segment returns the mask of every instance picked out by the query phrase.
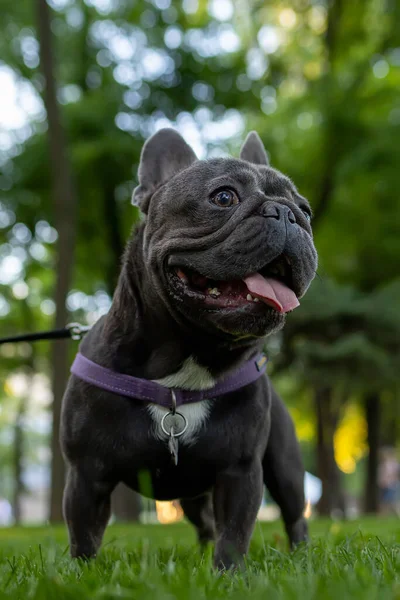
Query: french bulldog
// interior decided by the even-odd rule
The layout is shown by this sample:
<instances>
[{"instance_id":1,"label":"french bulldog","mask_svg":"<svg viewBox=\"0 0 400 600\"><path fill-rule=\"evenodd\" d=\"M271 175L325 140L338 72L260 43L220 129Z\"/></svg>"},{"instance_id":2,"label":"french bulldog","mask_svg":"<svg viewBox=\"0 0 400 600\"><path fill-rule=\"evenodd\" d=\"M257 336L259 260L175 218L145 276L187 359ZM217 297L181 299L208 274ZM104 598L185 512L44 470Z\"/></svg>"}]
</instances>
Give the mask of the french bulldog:
<instances>
[{"instance_id":1,"label":"french bulldog","mask_svg":"<svg viewBox=\"0 0 400 600\"><path fill-rule=\"evenodd\" d=\"M141 224L135 228L125 250L120 275L110 311L95 324L81 343L80 352L90 360L117 373L152 381L171 389L208 390L260 352L267 336L283 327L287 313L296 308L314 277L318 263L310 222L311 209L289 178L270 166L260 137L251 131L241 149L240 159L226 158L200 159L174 129L162 129L149 139L143 147L133 201L144 215ZM159 500L179 499L186 516L196 529L200 543L215 541L214 564L219 570L240 567L246 554L263 495L264 483L279 507L291 545L307 540L307 526L304 517L304 470L292 420L265 373L256 381L221 397L211 397L179 408L188 425L179 439L179 461L175 465L161 421L168 409L151 402L138 401L100 388L71 375L63 401L61 424L61 448L69 467L62 508L69 531L71 556L89 558L97 554L110 514L110 494L120 481L134 490Z\"/></svg>"}]
</instances>

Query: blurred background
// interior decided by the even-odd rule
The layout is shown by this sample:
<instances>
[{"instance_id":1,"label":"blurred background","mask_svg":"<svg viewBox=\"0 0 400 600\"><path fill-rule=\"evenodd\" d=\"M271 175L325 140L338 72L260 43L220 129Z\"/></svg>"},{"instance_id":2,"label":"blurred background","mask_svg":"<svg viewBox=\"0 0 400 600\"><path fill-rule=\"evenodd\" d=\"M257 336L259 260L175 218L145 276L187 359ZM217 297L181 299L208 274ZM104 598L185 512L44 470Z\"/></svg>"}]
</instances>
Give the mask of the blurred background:
<instances>
[{"instance_id":1,"label":"blurred background","mask_svg":"<svg viewBox=\"0 0 400 600\"><path fill-rule=\"evenodd\" d=\"M123 246L139 215L130 202L143 141L161 127L176 127L201 158L237 154L247 131L257 129L275 166L290 176L315 209L313 225L320 258L319 274L299 309L290 315L285 331L267 341L270 371L294 418L307 470L308 513L348 519L363 513L397 512L398 468L397 451L400 441L400 4L394 0L270 0L47 0L1 0L0 43L0 336L60 327L73 320L90 325L109 310ZM77 342L0 345L0 524L60 521L64 470L57 439L61 397ZM113 511L115 519L168 521L182 517L178 505L151 503L121 487L114 494ZM277 514L267 500L259 515L270 519Z\"/></svg>"}]
</instances>

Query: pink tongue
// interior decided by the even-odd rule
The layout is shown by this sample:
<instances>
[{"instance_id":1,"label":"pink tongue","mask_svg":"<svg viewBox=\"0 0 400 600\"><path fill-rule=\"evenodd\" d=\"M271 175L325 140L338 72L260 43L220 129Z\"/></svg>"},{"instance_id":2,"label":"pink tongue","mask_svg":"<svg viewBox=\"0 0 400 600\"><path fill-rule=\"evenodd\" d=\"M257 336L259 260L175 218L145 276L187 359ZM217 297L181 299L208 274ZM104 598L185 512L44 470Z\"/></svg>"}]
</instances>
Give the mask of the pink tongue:
<instances>
[{"instance_id":1,"label":"pink tongue","mask_svg":"<svg viewBox=\"0 0 400 600\"><path fill-rule=\"evenodd\" d=\"M244 278L244 281L250 293L255 296L270 304L280 312L285 313L296 308L300 304L294 292L284 284L276 279L263 277L260 273L255 273Z\"/></svg>"}]
</instances>

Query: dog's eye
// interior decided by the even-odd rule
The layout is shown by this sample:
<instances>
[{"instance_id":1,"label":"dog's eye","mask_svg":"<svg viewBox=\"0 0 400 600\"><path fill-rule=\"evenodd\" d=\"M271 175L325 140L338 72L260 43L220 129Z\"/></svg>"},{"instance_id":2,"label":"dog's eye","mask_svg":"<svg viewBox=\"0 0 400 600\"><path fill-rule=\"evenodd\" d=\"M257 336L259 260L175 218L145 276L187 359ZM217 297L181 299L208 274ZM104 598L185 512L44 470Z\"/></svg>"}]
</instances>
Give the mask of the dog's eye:
<instances>
[{"instance_id":1,"label":"dog's eye","mask_svg":"<svg viewBox=\"0 0 400 600\"><path fill-rule=\"evenodd\" d=\"M211 196L211 201L218 206L224 208L228 208L235 205L239 204L239 199L237 195L234 191L228 189L224 189L219 191Z\"/></svg>"}]
</instances>

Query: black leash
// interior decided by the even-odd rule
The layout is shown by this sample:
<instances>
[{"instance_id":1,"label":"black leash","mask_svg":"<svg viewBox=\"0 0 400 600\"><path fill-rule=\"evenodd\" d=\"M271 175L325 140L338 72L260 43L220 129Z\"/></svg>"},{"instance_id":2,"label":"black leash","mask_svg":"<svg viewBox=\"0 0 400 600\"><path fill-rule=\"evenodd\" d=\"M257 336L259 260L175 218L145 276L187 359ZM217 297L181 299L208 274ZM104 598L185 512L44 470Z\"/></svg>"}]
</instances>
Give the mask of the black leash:
<instances>
[{"instance_id":1,"label":"black leash","mask_svg":"<svg viewBox=\"0 0 400 600\"><path fill-rule=\"evenodd\" d=\"M76 323L71 323L64 328L41 332L25 334L3 338L0 339L0 345L8 343L31 342L42 340L52 340L69 338L73 340L80 340L90 328L90 326L86 326Z\"/></svg>"}]
</instances>

